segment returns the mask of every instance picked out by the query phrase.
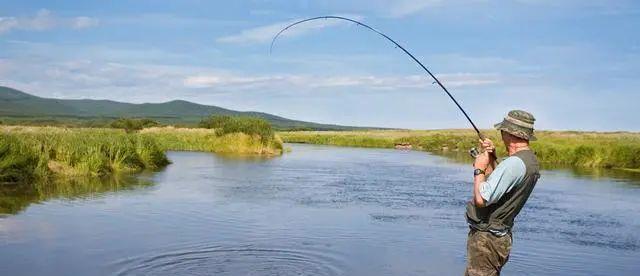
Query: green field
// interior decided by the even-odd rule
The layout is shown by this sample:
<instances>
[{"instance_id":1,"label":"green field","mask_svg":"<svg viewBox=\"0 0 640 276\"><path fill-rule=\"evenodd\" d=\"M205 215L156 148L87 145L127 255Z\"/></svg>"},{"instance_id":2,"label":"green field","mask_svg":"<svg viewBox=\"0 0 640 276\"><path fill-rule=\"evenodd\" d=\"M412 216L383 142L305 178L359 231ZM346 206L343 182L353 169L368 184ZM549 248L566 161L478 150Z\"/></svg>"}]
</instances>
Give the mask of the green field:
<instances>
[{"instance_id":1,"label":"green field","mask_svg":"<svg viewBox=\"0 0 640 276\"><path fill-rule=\"evenodd\" d=\"M613 168L640 171L640 133L620 132L610 132L541 131L537 132L538 141L532 142L531 147L537 154L541 163L549 165L560 165L591 168ZM393 148L396 144L409 143L416 149L436 153L466 152L472 147L477 147L478 139L474 131L467 130L375 130L371 131L345 131L341 132L329 131L316 131L282 132L278 133L284 142L319 144L342 146L386 148ZM498 155L505 156L505 151L498 136L498 132L494 130L483 131L495 142L498 148Z\"/></svg>"},{"instance_id":2,"label":"green field","mask_svg":"<svg viewBox=\"0 0 640 276\"><path fill-rule=\"evenodd\" d=\"M40 127L6 126L0 128L0 182L22 182L47 178L51 176L82 176L91 175L95 176L157 168L168 165L165 150L190 150L237 154L273 155L282 153L282 142L275 136L265 139L257 135L249 135L242 133L219 134L213 129L150 128L138 132L128 133L119 129L41 127Z\"/></svg>"}]
</instances>

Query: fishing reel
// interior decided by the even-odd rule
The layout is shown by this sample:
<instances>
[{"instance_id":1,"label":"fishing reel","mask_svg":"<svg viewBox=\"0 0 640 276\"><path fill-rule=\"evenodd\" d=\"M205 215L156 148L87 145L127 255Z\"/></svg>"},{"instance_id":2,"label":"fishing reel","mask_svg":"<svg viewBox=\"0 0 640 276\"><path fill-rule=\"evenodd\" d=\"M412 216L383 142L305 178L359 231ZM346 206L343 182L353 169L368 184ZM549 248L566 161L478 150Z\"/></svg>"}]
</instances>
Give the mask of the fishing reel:
<instances>
[{"instance_id":1,"label":"fishing reel","mask_svg":"<svg viewBox=\"0 0 640 276\"><path fill-rule=\"evenodd\" d=\"M470 156L475 159L479 154L480 156L480 154L479 150L475 147L472 147L469 151Z\"/></svg>"},{"instance_id":2,"label":"fishing reel","mask_svg":"<svg viewBox=\"0 0 640 276\"><path fill-rule=\"evenodd\" d=\"M469 152L470 156L474 159L479 155L482 153L476 148L474 147L469 150ZM496 152L492 152L488 155L490 155L490 159L491 157L496 163L497 161L497 157L495 153Z\"/></svg>"}]
</instances>

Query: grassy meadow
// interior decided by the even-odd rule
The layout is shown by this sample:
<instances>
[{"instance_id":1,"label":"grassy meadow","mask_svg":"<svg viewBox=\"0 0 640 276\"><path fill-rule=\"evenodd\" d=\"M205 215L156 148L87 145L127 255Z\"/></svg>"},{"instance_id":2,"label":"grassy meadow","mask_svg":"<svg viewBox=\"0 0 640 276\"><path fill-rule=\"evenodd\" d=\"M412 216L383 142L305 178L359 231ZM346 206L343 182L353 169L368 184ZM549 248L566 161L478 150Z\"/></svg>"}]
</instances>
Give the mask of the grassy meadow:
<instances>
[{"instance_id":1,"label":"grassy meadow","mask_svg":"<svg viewBox=\"0 0 640 276\"><path fill-rule=\"evenodd\" d=\"M266 139L259 136L242 133L216 133L216 129L150 128L129 133L122 129L92 128L74 128L18 126L2 126L0 130L0 182L22 182L47 178L51 176L95 176L160 168L169 164L164 151L171 150L185 150L237 154L259 154L263 155L280 154L282 150L282 142L274 135Z\"/></svg>"},{"instance_id":2,"label":"grassy meadow","mask_svg":"<svg viewBox=\"0 0 640 276\"><path fill-rule=\"evenodd\" d=\"M532 142L531 148L536 152L541 163L548 165L558 165L591 168L612 168L640 171L640 133L618 132L603 133L599 132L550 131L540 131L536 133L538 141ZM477 147L478 139L474 131L465 130L374 130L372 131L350 131L338 132L316 131L280 132L279 135L285 142L319 144L342 146L383 148L393 148L396 144L409 143L416 149L436 153L465 152L472 147ZM498 155L505 156L505 150L501 143L498 132L494 130L482 131L495 142L498 149Z\"/></svg>"}]
</instances>

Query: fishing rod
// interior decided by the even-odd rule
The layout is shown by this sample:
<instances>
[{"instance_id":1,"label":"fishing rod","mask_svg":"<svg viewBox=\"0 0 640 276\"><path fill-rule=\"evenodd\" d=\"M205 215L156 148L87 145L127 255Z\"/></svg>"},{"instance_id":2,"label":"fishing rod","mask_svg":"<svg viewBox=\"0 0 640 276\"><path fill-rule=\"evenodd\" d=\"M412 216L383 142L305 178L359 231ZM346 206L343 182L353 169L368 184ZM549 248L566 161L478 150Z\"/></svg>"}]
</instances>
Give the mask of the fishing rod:
<instances>
[{"instance_id":1,"label":"fishing rod","mask_svg":"<svg viewBox=\"0 0 640 276\"><path fill-rule=\"evenodd\" d=\"M484 141L485 137L480 131L464 109L437 77L411 53L390 37L378 30L366 24L350 18L339 16L318 16L297 21L288 25L277 33L273 38L270 47L270 54L272 53L275 42L280 35L289 29L299 24L311 21L325 19L334 19L348 21L354 23L378 34L394 44L398 48L402 50L406 54L414 61L437 83L463 114L475 131L480 139ZM473 147L470 152L472 156L477 155L477 150Z\"/></svg>"}]
</instances>

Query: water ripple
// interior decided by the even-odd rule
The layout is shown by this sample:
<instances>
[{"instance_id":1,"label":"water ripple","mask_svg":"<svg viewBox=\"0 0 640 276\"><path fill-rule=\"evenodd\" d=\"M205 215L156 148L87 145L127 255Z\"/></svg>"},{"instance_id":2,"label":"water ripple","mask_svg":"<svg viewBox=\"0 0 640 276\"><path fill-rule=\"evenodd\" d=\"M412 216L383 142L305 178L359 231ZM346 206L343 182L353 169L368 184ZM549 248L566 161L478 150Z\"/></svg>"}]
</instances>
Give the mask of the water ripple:
<instances>
[{"instance_id":1,"label":"water ripple","mask_svg":"<svg viewBox=\"0 0 640 276\"><path fill-rule=\"evenodd\" d=\"M142 256L120 260L112 265L120 269L115 275L208 275L214 274L219 275L342 275L344 267L338 258L326 252L326 249L322 251L310 249L306 250L300 249L268 248L250 245L242 246L217 246L199 247L169 251L161 254Z\"/></svg>"}]
</instances>

